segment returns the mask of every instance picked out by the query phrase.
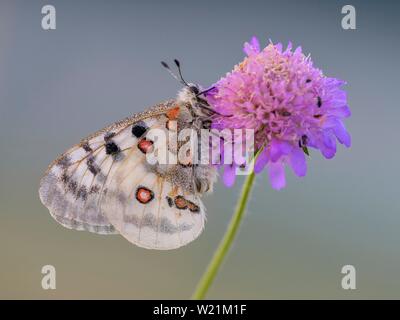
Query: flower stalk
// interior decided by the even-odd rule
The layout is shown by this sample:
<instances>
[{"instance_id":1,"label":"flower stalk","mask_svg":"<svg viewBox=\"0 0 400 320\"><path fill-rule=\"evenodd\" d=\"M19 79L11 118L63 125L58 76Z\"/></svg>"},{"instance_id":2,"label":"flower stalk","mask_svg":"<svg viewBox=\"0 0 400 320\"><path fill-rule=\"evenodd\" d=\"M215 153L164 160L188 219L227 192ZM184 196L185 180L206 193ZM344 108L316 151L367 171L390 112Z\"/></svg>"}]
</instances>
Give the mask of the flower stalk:
<instances>
[{"instance_id":1,"label":"flower stalk","mask_svg":"<svg viewBox=\"0 0 400 320\"><path fill-rule=\"evenodd\" d=\"M254 181L255 177L254 171L252 171L246 178L242 188L241 194L235 211L228 226L226 231L207 268L200 280L191 299L198 300L204 299L218 272L227 254L233 243L236 236L245 212Z\"/></svg>"}]
</instances>

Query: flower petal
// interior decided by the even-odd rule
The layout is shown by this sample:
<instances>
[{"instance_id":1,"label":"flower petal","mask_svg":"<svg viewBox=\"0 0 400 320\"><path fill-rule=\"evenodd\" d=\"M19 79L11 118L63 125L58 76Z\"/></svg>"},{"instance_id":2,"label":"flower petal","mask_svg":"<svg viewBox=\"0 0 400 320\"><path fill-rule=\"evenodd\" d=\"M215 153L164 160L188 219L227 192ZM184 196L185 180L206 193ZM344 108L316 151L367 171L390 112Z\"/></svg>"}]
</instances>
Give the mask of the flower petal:
<instances>
[{"instance_id":1,"label":"flower petal","mask_svg":"<svg viewBox=\"0 0 400 320\"><path fill-rule=\"evenodd\" d=\"M330 134L324 134L323 138L322 136L322 141L319 141L318 146L318 147L325 158L329 159L333 158L336 152L336 143L334 137Z\"/></svg>"},{"instance_id":2,"label":"flower petal","mask_svg":"<svg viewBox=\"0 0 400 320\"><path fill-rule=\"evenodd\" d=\"M297 176L302 177L306 175L307 171L307 167L305 155L302 149L298 148L293 148L293 149L290 155L290 164L294 172Z\"/></svg>"},{"instance_id":3,"label":"flower petal","mask_svg":"<svg viewBox=\"0 0 400 320\"><path fill-rule=\"evenodd\" d=\"M340 117L346 118L351 116L351 112L349 106L347 105L344 106L335 108L329 111L330 114L335 116Z\"/></svg>"},{"instance_id":4,"label":"flower petal","mask_svg":"<svg viewBox=\"0 0 400 320\"><path fill-rule=\"evenodd\" d=\"M267 148L264 148L259 155L256 160L256 162L254 168L254 172L257 174L261 172L263 170L269 159L268 155L268 151Z\"/></svg>"},{"instance_id":5,"label":"flower petal","mask_svg":"<svg viewBox=\"0 0 400 320\"><path fill-rule=\"evenodd\" d=\"M246 42L243 49L245 53L249 56L251 56L260 52L260 47L258 39L254 36L253 36L250 42L251 43Z\"/></svg>"},{"instance_id":6,"label":"flower petal","mask_svg":"<svg viewBox=\"0 0 400 320\"><path fill-rule=\"evenodd\" d=\"M285 141L281 141L275 139L271 141L270 148L270 153L271 161L274 162L278 161L281 156L286 155L290 153L292 149L292 145Z\"/></svg>"},{"instance_id":7,"label":"flower petal","mask_svg":"<svg viewBox=\"0 0 400 320\"><path fill-rule=\"evenodd\" d=\"M292 43L293 42L289 41L286 51L284 52L285 54L290 53L290 52L292 49Z\"/></svg>"},{"instance_id":8,"label":"flower petal","mask_svg":"<svg viewBox=\"0 0 400 320\"><path fill-rule=\"evenodd\" d=\"M333 128L334 130L335 135L340 143L345 145L346 147L350 147L351 145L351 138L344 125L341 121L337 121L337 125Z\"/></svg>"},{"instance_id":9,"label":"flower petal","mask_svg":"<svg viewBox=\"0 0 400 320\"><path fill-rule=\"evenodd\" d=\"M258 54L260 51L260 45L258 40L257 37L253 36L251 40L251 44L252 46L257 52Z\"/></svg>"},{"instance_id":10,"label":"flower petal","mask_svg":"<svg viewBox=\"0 0 400 320\"><path fill-rule=\"evenodd\" d=\"M223 180L224 184L228 187L232 187L234 184L236 176L236 167L233 165L228 165L224 166Z\"/></svg>"},{"instance_id":11,"label":"flower petal","mask_svg":"<svg viewBox=\"0 0 400 320\"><path fill-rule=\"evenodd\" d=\"M271 185L274 189L279 190L285 187L286 183L284 166L282 162L278 162L274 163L269 163L269 177Z\"/></svg>"}]
</instances>

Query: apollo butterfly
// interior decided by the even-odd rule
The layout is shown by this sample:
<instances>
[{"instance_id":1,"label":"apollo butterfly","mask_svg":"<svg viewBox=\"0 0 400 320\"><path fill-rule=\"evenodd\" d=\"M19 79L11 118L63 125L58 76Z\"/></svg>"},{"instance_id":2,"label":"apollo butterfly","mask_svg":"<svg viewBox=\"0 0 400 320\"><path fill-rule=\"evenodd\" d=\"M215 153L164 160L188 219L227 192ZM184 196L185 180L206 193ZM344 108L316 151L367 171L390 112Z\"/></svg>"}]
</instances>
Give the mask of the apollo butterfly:
<instances>
[{"instance_id":1,"label":"apollo butterfly","mask_svg":"<svg viewBox=\"0 0 400 320\"><path fill-rule=\"evenodd\" d=\"M181 76L180 81L185 85L176 98L156 105L143 112L117 122L87 137L57 158L48 168L40 182L39 194L42 202L49 210L53 218L66 228L84 230L100 234L120 234L132 243L144 248L164 250L178 248L196 239L204 228L206 213L201 197L204 193L211 192L216 178L216 170L212 165L202 164L172 164L168 165L150 164L146 161L146 154L152 150L153 142L147 133L152 129L179 131L188 128L199 130L209 127L209 121L212 111L198 86L186 83ZM177 65L180 71L179 61L175 61ZM169 66L162 64L170 71Z\"/></svg>"}]
</instances>

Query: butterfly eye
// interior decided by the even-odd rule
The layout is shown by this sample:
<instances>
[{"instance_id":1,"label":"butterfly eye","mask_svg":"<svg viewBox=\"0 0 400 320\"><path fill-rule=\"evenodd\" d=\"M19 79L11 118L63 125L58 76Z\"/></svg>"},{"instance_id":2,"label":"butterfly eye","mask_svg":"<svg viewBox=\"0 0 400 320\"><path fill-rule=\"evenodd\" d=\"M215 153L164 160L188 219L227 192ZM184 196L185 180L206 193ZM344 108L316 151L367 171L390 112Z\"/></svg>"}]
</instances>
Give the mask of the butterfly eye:
<instances>
[{"instance_id":1,"label":"butterfly eye","mask_svg":"<svg viewBox=\"0 0 400 320\"><path fill-rule=\"evenodd\" d=\"M199 89L195 86L190 86L190 90L195 94L197 94L195 95L199 94Z\"/></svg>"}]
</instances>

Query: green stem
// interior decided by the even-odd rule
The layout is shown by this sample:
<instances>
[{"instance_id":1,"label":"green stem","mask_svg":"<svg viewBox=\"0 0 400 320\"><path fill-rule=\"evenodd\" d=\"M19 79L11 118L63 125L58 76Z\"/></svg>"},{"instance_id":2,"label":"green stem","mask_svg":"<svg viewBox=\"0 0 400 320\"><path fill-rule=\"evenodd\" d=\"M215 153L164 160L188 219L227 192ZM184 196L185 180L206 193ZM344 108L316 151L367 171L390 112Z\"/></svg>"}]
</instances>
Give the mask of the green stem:
<instances>
[{"instance_id":1,"label":"green stem","mask_svg":"<svg viewBox=\"0 0 400 320\"><path fill-rule=\"evenodd\" d=\"M191 299L199 300L204 298L208 291L225 257L233 243L243 217L255 176L254 171L249 175L247 176L242 188L241 194L234 214L231 219L226 232L205 272L200 280L194 293Z\"/></svg>"}]
</instances>

